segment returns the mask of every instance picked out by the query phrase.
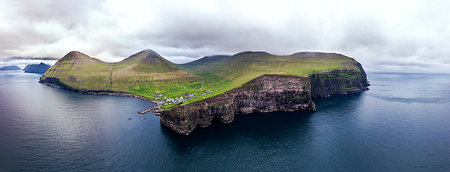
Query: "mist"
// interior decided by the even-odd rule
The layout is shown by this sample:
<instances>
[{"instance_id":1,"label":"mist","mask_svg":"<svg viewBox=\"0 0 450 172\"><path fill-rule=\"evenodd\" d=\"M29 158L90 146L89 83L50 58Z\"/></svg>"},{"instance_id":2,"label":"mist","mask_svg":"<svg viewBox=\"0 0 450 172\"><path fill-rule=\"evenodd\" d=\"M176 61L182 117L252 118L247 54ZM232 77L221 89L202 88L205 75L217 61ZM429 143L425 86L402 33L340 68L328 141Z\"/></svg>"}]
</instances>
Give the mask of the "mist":
<instances>
[{"instance_id":1,"label":"mist","mask_svg":"<svg viewBox=\"0 0 450 172\"><path fill-rule=\"evenodd\" d=\"M20 0L14 1L0 0L0 59L14 56L61 57L70 51L76 50L108 62L119 61L132 54L144 49L152 49L171 61L177 63L185 63L208 55L221 54L231 55L243 51L265 51L273 54L284 55L302 51L336 52L350 56L361 62L368 72L423 72L450 73L450 50L447 41L450 37L450 19L447 15L450 3L445 1L427 1L423 0L409 1L358 1L346 0L338 2L329 0L309 1L282 0L278 1L239 1L235 0L225 1L195 1L167 0L141 1L137 0L121 1L117 0L95 1L83 0L79 1L57 0L42 1L32 0Z\"/></svg>"}]
</instances>

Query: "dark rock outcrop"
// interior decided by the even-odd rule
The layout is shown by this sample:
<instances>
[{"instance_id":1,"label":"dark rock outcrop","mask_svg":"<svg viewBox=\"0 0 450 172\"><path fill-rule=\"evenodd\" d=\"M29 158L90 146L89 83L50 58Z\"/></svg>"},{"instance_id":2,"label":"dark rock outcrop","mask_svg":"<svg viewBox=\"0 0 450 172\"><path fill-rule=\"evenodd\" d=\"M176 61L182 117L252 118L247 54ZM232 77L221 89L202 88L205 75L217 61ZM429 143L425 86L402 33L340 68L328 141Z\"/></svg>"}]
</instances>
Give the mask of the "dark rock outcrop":
<instances>
[{"instance_id":1,"label":"dark rock outcrop","mask_svg":"<svg viewBox=\"0 0 450 172\"><path fill-rule=\"evenodd\" d=\"M360 63L353 64L358 67L360 71L346 69L323 72L310 75L312 96L313 98L328 97L334 95L341 94L345 94L359 92L366 90L368 90L369 82L368 84L367 76Z\"/></svg>"},{"instance_id":2,"label":"dark rock outcrop","mask_svg":"<svg viewBox=\"0 0 450 172\"><path fill-rule=\"evenodd\" d=\"M41 64L30 64L26 66L23 70L25 73L33 73L44 74L50 67L50 66L44 63L39 63Z\"/></svg>"},{"instance_id":3,"label":"dark rock outcrop","mask_svg":"<svg viewBox=\"0 0 450 172\"><path fill-rule=\"evenodd\" d=\"M177 133L187 135L197 127L205 127L210 126L214 118L218 118L222 123L231 123L234 119L235 114L245 114L257 112L289 111L308 110L315 110L315 105L311 98L311 86L309 78L305 77L277 75L264 75L247 83L241 87L231 90L219 95L197 102L172 108L168 110L161 112L161 123L171 128Z\"/></svg>"}]
</instances>

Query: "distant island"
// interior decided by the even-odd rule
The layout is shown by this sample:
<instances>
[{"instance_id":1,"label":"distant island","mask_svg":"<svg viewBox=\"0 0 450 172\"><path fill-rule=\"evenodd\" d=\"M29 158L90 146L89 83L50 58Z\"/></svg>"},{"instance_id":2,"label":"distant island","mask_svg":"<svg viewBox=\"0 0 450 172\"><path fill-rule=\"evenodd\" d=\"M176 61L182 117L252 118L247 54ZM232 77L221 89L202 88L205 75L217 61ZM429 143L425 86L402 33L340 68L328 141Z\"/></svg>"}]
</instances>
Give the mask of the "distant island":
<instances>
[{"instance_id":1,"label":"distant island","mask_svg":"<svg viewBox=\"0 0 450 172\"><path fill-rule=\"evenodd\" d=\"M17 66L13 65L14 66L6 66L0 67L0 70L21 70L21 68Z\"/></svg>"},{"instance_id":2,"label":"distant island","mask_svg":"<svg viewBox=\"0 0 450 172\"><path fill-rule=\"evenodd\" d=\"M58 60L58 58L52 57L10 57L6 59L19 60Z\"/></svg>"},{"instance_id":3,"label":"distant island","mask_svg":"<svg viewBox=\"0 0 450 172\"><path fill-rule=\"evenodd\" d=\"M26 66L23 70L25 73L31 73L44 74L50 67L51 66L41 62L40 64L30 64Z\"/></svg>"},{"instance_id":4,"label":"distant island","mask_svg":"<svg viewBox=\"0 0 450 172\"><path fill-rule=\"evenodd\" d=\"M56 87L83 93L128 96L149 100L157 104L156 108L148 109L161 117L161 123L178 133L187 135L196 128L209 126L215 118L225 123L232 123L236 114L245 114L257 112L316 110L313 98L327 97L333 95L360 92L368 89L368 83L366 74L360 63L352 58L337 53L302 52L280 56L274 55L264 52L243 52L230 56L208 56L186 64L177 65L167 60L152 50L144 50L116 63L107 63L77 51L70 52L44 73L39 82Z\"/></svg>"}]
</instances>

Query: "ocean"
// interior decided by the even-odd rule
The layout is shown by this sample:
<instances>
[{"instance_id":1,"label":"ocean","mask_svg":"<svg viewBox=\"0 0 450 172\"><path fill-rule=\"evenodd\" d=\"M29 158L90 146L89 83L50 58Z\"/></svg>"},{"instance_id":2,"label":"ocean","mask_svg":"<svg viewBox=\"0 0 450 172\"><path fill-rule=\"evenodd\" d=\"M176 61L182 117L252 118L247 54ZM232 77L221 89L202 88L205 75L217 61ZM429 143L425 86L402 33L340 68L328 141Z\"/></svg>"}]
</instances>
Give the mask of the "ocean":
<instances>
[{"instance_id":1,"label":"ocean","mask_svg":"<svg viewBox=\"0 0 450 172\"><path fill-rule=\"evenodd\" d=\"M40 75L23 73L19 71L0 71L0 171L196 171L450 171L450 75L438 74L367 73L371 84L370 90L361 93L335 96L316 100L317 112L279 112L238 115L232 124L223 124L217 121L210 127L197 129L188 136L178 135L160 124L159 117L149 113L141 116L138 111L154 106L152 103L127 97L118 97L102 95L87 95L54 88L38 83Z\"/></svg>"}]
</instances>

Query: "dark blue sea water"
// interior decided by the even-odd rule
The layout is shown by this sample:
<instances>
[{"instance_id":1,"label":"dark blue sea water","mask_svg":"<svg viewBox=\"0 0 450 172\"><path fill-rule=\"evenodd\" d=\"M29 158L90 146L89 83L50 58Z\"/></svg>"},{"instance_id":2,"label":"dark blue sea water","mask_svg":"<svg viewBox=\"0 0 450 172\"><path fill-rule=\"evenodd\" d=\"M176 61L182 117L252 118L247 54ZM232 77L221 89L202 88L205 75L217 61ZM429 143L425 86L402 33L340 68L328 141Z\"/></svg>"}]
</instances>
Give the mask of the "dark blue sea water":
<instances>
[{"instance_id":1,"label":"dark blue sea water","mask_svg":"<svg viewBox=\"0 0 450 172\"><path fill-rule=\"evenodd\" d=\"M233 124L222 124L218 122L208 128L195 130L190 136L181 136L160 125L158 117L152 114L138 115L136 111L151 107L151 103L131 98L106 96L83 95L49 87L38 83L39 75L16 72L0 72L0 170L13 171L19 170L32 171L116 171L121 170L136 171L292 171L450 171L450 75L420 74L384 74L368 73L372 85L371 90L358 94L335 96L317 101L318 110L313 113L302 112L254 114L237 117Z\"/></svg>"}]
</instances>

